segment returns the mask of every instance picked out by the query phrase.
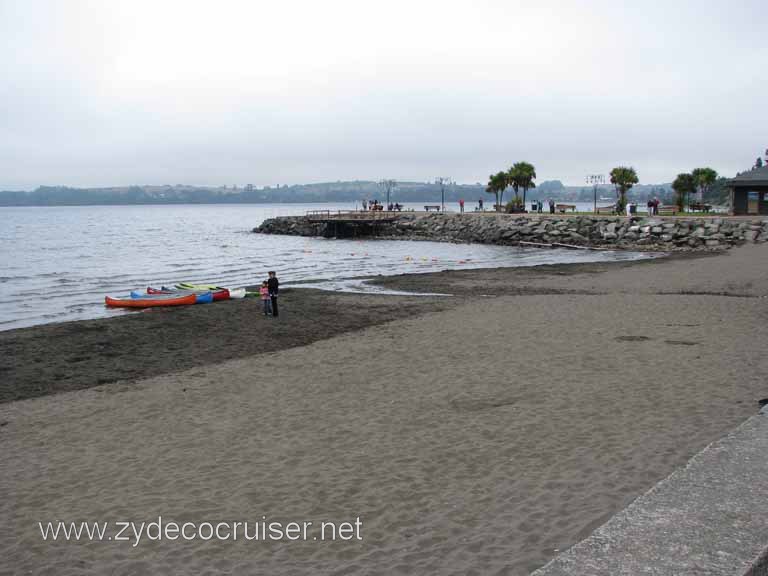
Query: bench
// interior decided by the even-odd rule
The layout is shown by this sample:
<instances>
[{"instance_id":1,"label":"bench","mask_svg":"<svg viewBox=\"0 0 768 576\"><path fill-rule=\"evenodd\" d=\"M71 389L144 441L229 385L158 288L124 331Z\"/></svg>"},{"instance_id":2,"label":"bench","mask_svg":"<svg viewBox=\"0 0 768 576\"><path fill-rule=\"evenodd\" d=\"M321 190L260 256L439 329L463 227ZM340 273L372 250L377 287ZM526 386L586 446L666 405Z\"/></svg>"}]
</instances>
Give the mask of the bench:
<instances>
[{"instance_id":1,"label":"bench","mask_svg":"<svg viewBox=\"0 0 768 576\"><path fill-rule=\"evenodd\" d=\"M513 204L512 206L499 204L494 204L493 206L495 211L500 212L504 212L508 213L515 214L527 213L525 209L524 205L520 204L516 205ZM535 213L535 208L530 211Z\"/></svg>"},{"instance_id":2,"label":"bench","mask_svg":"<svg viewBox=\"0 0 768 576\"><path fill-rule=\"evenodd\" d=\"M678 213L679 209L677 205L659 205L657 214L660 216L673 216Z\"/></svg>"},{"instance_id":3,"label":"bench","mask_svg":"<svg viewBox=\"0 0 768 576\"><path fill-rule=\"evenodd\" d=\"M567 209L568 210L575 212L576 208L576 205L568 204L561 204L559 203L555 205L556 210L561 213L565 213Z\"/></svg>"},{"instance_id":4,"label":"bench","mask_svg":"<svg viewBox=\"0 0 768 576\"><path fill-rule=\"evenodd\" d=\"M429 212L431 210L439 211L441 210L441 206L439 205L424 205L424 207L425 211Z\"/></svg>"},{"instance_id":5,"label":"bench","mask_svg":"<svg viewBox=\"0 0 768 576\"><path fill-rule=\"evenodd\" d=\"M689 207L691 211L699 212L703 212L707 213L711 211L712 206L708 204L700 203L693 203L689 205Z\"/></svg>"},{"instance_id":6,"label":"bench","mask_svg":"<svg viewBox=\"0 0 768 576\"><path fill-rule=\"evenodd\" d=\"M608 206L600 206L596 207L596 212L598 215L601 214L614 214L616 211L616 207L615 205L612 205Z\"/></svg>"}]
</instances>

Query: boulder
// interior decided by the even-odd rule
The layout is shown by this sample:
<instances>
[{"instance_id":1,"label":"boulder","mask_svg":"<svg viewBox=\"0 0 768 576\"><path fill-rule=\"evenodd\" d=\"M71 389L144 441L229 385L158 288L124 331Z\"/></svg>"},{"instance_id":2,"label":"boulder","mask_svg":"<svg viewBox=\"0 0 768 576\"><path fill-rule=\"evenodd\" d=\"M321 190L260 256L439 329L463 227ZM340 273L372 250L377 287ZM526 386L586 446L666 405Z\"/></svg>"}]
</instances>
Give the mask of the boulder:
<instances>
[{"instance_id":1,"label":"boulder","mask_svg":"<svg viewBox=\"0 0 768 576\"><path fill-rule=\"evenodd\" d=\"M754 242L756 239L759 233L758 231L749 229L751 230L745 230L743 233L743 239L749 242Z\"/></svg>"}]
</instances>

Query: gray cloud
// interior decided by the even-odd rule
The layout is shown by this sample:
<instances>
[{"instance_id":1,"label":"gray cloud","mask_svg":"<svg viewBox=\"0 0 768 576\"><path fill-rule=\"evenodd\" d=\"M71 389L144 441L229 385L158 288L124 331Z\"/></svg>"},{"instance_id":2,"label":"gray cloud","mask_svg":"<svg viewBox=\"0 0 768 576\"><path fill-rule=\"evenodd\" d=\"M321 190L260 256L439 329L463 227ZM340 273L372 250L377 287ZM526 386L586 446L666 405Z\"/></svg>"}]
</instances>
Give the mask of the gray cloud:
<instances>
[{"instance_id":1,"label":"gray cloud","mask_svg":"<svg viewBox=\"0 0 768 576\"><path fill-rule=\"evenodd\" d=\"M662 182L698 165L710 165L727 175L747 167L768 144L764 116L768 80L761 41L764 6L759 1L645 2L627 6L609 1L481 2L224 2L57 2L0 0L0 99L0 188L31 188L41 183L86 186L139 183L268 184L379 177L426 180L445 173L462 182L484 181L488 174L523 158L537 165L539 177L580 184L586 172L605 172L618 163L635 165L643 182Z\"/></svg>"}]
</instances>

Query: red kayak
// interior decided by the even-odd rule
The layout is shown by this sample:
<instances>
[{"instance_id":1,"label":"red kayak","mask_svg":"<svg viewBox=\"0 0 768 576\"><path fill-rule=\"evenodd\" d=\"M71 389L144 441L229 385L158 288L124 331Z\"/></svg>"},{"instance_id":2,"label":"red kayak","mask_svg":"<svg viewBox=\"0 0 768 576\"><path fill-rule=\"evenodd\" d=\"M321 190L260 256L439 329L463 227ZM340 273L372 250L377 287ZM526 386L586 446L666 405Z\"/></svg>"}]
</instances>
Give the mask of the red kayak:
<instances>
[{"instance_id":1,"label":"red kayak","mask_svg":"<svg viewBox=\"0 0 768 576\"><path fill-rule=\"evenodd\" d=\"M197 296L193 293L181 295L165 294L158 294L153 298L133 298L129 297L121 298L115 298L108 296L105 297L106 306L113 307L144 308L163 306L172 306L195 305Z\"/></svg>"},{"instance_id":2,"label":"red kayak","mask_svg":"<svg viewBox=\"0 0 768 576\"><path fill-rule=\"evenodd\" d=\"M206 292L210 290L201 291L184 290L174 289L158 289L150 287L147 287L147 294L168 295L194 294ZM229 300L230 296L229 290L224 288L210 291L213 296L213 301Z\"/></svg>"}]
</instances>

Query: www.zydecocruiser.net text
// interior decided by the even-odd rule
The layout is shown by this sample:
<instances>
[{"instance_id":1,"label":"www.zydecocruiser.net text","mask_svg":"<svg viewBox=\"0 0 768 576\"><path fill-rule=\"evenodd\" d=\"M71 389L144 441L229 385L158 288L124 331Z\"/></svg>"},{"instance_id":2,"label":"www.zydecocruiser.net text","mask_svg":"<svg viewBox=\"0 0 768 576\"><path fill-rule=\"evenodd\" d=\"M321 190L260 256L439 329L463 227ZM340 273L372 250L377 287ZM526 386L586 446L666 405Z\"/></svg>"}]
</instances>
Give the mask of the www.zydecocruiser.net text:
<instances>
[{"instance_id":1,"label":"www.zydecocruiser.net text","mask_svg":"<svg viewBox=\"0 0 768 576\"><path fill-rule=\"evenodd\" d=\"M270 521L264 516L256 521L183 522L167 521L160 516L157 520L137 522L133 521L59 521L37 522L42 541L102 541L129 542L134 548L144 541L193 541L197 540L244 541L266 542L271 541L362 541L362 520L358 517L351 521L292 521L288 522Z\"/></svg>"}]
</instances>

